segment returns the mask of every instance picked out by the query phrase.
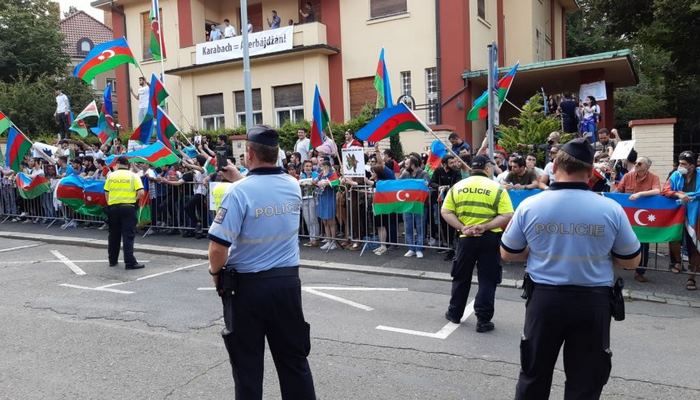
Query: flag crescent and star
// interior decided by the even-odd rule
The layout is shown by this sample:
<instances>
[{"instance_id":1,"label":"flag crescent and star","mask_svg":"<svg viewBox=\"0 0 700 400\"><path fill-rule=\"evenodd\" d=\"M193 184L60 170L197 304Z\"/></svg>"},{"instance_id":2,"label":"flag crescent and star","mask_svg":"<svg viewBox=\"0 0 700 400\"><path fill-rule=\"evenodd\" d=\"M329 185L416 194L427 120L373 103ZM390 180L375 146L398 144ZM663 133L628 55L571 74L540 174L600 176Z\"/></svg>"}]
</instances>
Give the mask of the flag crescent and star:
<instances>
[{"instance_id":1,"label":"flag crescent and star","mask_svg":"<svg viewBox=\"0 0 700 400\"><path fill-rule=\"evenodd\" d=\"M105 50L104 50L100 56L98 56L98 58L100 61L104 61L114 56L115 54L115 52L113 50L109 49Z\"/></svg>"},{"instance_id":2,"label":"flag crescent and star","mask_svg":"<svg viewBox=\"0 0 700 400\"><path fill-rule=\"evenodd\" d=\"M647 217L647 221L652 222L655 220L655 216L648 211L650 210L644 209L638 209L634 214L634 220L637 224L641 226L645 226L649 224L647 223L642 223L641 218L641 214L644 212L648 212L649 214Z\"/></svg>"},{"instance_id":3,"label":"flag crescent and star","mask_svg":"<svg viewBox=\"0 0 700 400\"><path fill-rule=\"evenodd\" d=\"M396 194L396 198L398 201L403 202L409 199L410 198L410 194L408 193L405 194L402 199L402 193L406 191L404 190L398 190Z\"/></svg>"}]
</instances>

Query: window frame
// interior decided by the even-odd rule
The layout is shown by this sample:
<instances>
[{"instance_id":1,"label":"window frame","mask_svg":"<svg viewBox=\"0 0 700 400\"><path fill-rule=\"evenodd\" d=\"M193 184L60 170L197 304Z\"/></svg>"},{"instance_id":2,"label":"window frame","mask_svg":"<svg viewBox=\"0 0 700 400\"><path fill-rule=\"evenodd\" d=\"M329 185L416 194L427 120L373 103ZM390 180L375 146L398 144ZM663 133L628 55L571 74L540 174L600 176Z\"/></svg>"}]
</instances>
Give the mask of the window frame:
<instances>
[{"instance_id":1,"label":"window frame","mask_svg":"<svg viewBox=\"0 0 700 400\"><path fill-rule=\"evenodd\" d=\"M425 68L425 83L426 103L428 106L426 116L426 120L429 124L433 124L437 122L437 117L438 113L432 104L438 104L439 83L437 80L437 67ZM435 89L431 92L431 85Z\"/></svg>"},{"instance_id":2,"label":"window frame","mask_svg":"<svg viewBox=\"0 0 700 400\"><path fill-rule=\"evenodd\" d=\"M486 17L487 15L486 5L486 1L484 0L477 0L477 5L476 3L477 11L477 17L483 19L481 20L487 21Z\"/></svg>"},{"instance_id":3,"label":"window frame","mask_svg":"<svg viewBox=\"0 0 700 400\"><path fill-rule=\"evenodd\" d=\"M281 85L273 87L273 107L275 123L277 127L281 127L284 123L280 123L280 112L288 112L289 119L287 119L293 123L302 121L305 119L304 104L304 100L303 83L291 83L293 84ZM300 91L299 101L300 99L301 103L300 104L281 106L283 107L278 107L276 103L276 89L284 87L290 87L293 86L298 86ZM301 119L297 119L296 114L297 111L301 111Z\"/></svg>"},{"instance_id":4,"label":"window frame","mask_svg":"<svg viewBox=\"0 0 700 400\"><path fill-rule=\"evenodd\" d=\"M205 130L217 130L225 128L225 114L211 114L213 115L200 116L200 129ZM209 120L213 120L213 128L209 129L205 128L205 121Z\"/></svg>"},{"instance_id":5,"label":"window frame","mask_svg":"<svg viewBox=\"0 0 700 400\"><path fill-rule=\"evenodd\" d=\"M262 124L263 122L262 100L260 88L252 88L253 98L253 120L254 124ZM234 113L236 117L235 121L237 127L245 127L244 118L245 120L245 106L242 107L243 111L238 111L237 107L238 103L236 97L236 93L244 91L242 90L233 91L234 107ZM259 109L255 109L255 96L256 90L260 101L259 101Z\"/></svg>"},{"instance_id":6,"label":"window frame","mask_svg":"<svg viewBox=\"0 0 700 400\"><path fill-rule=\"evenodd\" d=\"M404 15L408 14L408 0L397 0L399 1L403 1L405 5L404 10L386 14L376 16L372 14L372 2L376 0L368 0L368 6L369 20L376 20L398 16Z\"/></svg>"},{"instance_id":7,"label":"window frame","mask_svg":"<svg viewBox=\"0 0 700 400\"><path fill-rule=\"evenodd\" d=\"M402 95L411 96L412 96L412 75L410 70L406 71L401 71L400 73L401 85L401 89Z\"/></svg>"}]
</instances>

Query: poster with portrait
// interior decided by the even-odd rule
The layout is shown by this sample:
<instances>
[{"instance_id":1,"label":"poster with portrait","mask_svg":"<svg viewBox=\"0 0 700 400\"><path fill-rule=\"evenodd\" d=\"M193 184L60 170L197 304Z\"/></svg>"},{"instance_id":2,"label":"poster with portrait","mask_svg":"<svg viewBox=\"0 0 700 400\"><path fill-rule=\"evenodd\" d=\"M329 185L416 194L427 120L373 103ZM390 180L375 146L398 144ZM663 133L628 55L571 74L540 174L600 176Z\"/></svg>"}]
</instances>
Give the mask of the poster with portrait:
<instances>
[{"instance_id":1,"label":"poster with portrait","mask_svg":"<svg viewBox=\"0 0 700 400\"><path fill-rule=\"evenodd\" d=\"M342 149L343 175L347 177L365 177L365 168L364 149L361 147L351 147Z\"/></svg>"}]
</instances>

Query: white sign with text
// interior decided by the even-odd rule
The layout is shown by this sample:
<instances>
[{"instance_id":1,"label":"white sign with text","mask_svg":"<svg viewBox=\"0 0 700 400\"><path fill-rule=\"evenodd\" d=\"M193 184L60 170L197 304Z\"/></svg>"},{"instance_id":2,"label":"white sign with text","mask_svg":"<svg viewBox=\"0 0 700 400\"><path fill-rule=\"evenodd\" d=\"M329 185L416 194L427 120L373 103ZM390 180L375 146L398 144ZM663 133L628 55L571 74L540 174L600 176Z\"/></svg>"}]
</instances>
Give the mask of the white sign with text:
<instances>
[{"instance_id":1,"label":"white sign with text","mask_svg":"<svg viewBox=\"0 0 700 400\"><path fill-rule=\"evenodd\" d=\"M365 170L364 149L361 147L349 147L342 150L343 175L346 177L365 177Z\"/></svg>"},{"instance_id":2,"label":"white sign with text","mask_svg":"<svg viewBox=\"0 0 700 400\"><path fill-rule=\"evenodd\" d=\"M626 159L632 150L636 141L634 140L624 141L618 142L610 158L612 160L622 160Z\"/></svg>"},{"instance_id":3,"label":"white sign with text","mask_svg":"<svg viewBox=\"0 0 700 400\"><path fill-rule=\"evenodd\" d=\"M606 84L605 81L598 81L596 82L588 83L580 85L579 94L579 99L584 100L588 96L592 96L597 100L595 101L607 100Z\"/></svg>"},{"instance_id":4,"label":"white sign with text","mask_svg":"<svg viewBox=\"0 0 700 400\"><path fill-rule=\"evenodd\" d=\"M252 33L248 35L249 43L249 52L250 56L272 53L292 49L293 43L293 26L286 27ZM214 41L196 44L196 48L195 65L204 64L241 58L243 57L242 46L242 36L238 36Z\"/></svg>"}]
</instances>

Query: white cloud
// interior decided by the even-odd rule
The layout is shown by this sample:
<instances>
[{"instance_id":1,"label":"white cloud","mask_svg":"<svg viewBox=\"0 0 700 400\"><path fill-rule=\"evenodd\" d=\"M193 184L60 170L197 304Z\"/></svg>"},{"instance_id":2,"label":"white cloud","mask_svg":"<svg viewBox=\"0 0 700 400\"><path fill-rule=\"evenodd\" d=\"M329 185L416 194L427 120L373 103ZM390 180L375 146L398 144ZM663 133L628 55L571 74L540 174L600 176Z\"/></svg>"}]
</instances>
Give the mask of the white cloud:
<instances>
[{"instance_id":1,"label":"white cloud","mask_svg":"<svg viewBox=\"0 0 700 400\"><path fill-rule=\"evenodd\" d=\"M62 19L64 12L68 11L69 7L73 6L80 10L84 11L98 20L98 21L103 22L104 20L104 14L102 10L94 8L90 6L91 0L54 0L52 1L57 2L60 4L61 16Z\"/></svg>"}]
</instances>

